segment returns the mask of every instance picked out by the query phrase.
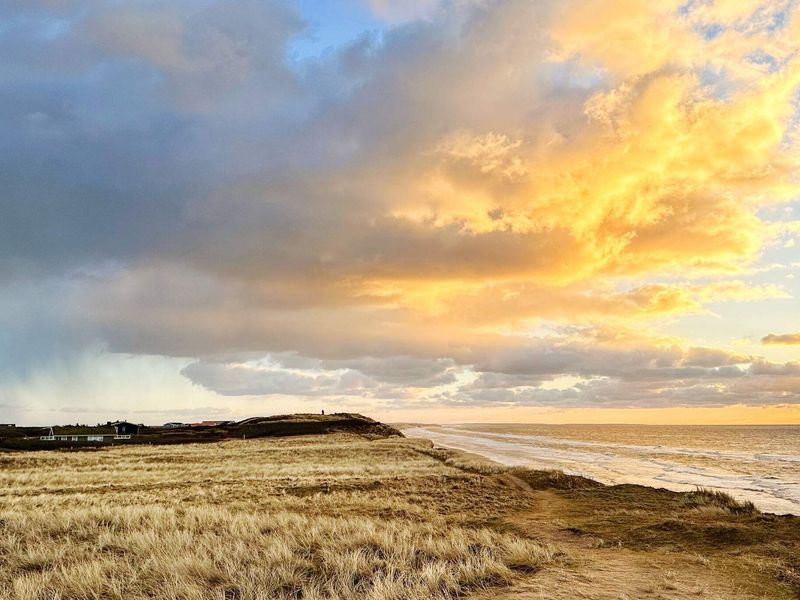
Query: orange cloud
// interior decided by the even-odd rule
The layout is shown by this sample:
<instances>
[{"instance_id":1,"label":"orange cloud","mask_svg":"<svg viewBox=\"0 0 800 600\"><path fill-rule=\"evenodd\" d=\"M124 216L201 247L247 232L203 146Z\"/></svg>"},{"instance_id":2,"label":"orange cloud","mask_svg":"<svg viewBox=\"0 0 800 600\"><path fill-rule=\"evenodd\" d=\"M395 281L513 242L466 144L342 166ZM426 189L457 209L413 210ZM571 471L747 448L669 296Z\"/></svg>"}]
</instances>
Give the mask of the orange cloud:
<instances>
[{"instance_id":1,"label":"orange cloud","mask_svg":"<svg viewBox=\"0 0 800 600\"><path fill-rule=\"evenodd\" d=\"M762 338L762 343L766 345L800 345L800 333L792 333L790 334L770 334Z\"/></svg>"}]
</instances>

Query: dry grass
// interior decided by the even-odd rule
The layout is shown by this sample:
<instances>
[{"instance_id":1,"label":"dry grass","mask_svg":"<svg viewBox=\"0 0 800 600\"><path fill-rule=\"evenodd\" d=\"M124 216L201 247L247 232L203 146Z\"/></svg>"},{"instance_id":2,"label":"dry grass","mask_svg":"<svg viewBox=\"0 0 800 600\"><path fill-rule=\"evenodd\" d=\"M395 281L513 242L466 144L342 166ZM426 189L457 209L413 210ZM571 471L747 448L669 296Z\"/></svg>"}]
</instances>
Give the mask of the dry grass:
<instances>
[{"instance_id":1,"label":"dry grass","mask_svg":"<svg viewBox=\"0 0 800 600\"><path fill-rule=\"evenodd\" d=\"M466 472L426 454L430 444L420 440L394 439L367 441L353 435L179 446L127 447L88 452L49 452L0 454L0 597L49 600L108 599L177 599L346 598L405 599L454 598L472 590L507 584L515 572L533 572L553 558L554 548L525 536L492 530L480 524L506 511L520 509L513 498L506 498L478 473Z\"/></svg>"},{"instance_id":2,"label":"dry grass","mask_svg":"<svg viewBox=\"0 0 800 600\"><path fill-rule=\"evenodd\" d=\"M752 515L758 512L753 502L747 501L740 501L736 499L731 495L725 492L703 488L698 488L697 490L688 493L683 496L685 506L693 508L715 508L727 511L733 514L742 515Z\"/></svg>"}]
</instances>

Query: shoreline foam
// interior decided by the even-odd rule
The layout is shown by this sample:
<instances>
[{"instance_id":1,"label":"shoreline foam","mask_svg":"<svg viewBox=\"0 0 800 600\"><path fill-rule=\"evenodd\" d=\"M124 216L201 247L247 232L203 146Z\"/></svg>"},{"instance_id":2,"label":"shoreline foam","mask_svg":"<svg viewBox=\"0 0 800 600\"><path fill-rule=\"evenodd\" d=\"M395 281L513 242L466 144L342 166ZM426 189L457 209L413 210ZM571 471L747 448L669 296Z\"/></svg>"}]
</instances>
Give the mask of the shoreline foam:
<instances>
[{"instance_id":1,"label":"shoreline foam","mask_svg":"<svg viewBox=\"0 0 800 600\"><path fill-rule=\"evenodd\" d=\"M521 435L516 433L476 431L473 427L449 425L408 427L403 430L406 435L428 439L442 446L473 453L507 466L523 466L535 469L557 469L569 474L587 477L609 485L630 483L675 491L690 491L699 487L723 491L740 500L754 502L761 510L778 514L800 514L800 456L741 452L695 448L620 444L535 435ZM791 478L795 470L799 477Z\"/></svg>"}]
</instances>

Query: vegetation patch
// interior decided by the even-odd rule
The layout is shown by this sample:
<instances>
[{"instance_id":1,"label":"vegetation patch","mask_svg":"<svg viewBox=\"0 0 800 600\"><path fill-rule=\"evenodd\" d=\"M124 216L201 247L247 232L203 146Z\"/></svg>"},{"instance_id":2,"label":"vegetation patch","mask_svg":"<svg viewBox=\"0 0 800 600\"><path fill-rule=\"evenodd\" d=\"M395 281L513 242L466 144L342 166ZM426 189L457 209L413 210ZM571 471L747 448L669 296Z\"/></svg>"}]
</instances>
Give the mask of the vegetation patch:
<instances>
[{"instance_id":1,"label":"vegetation patch","mask_svg":"<svg viewBox=\"0 0 800 600\"><path fill-rule=\"evenodd\" d=\"M731 495L722 491L699 488L695 491L686 493L682 497L683 505L690 508L706 508L710 507L723 509L733 514L752 515L758 512L753 502L747 501L742 502L736 499Z\"/></svg>"},{"instance_id":2,"label":"vegetation patch","mask_svg":"<svg viewBox=\"0 0 800 600\"><path fill-rule=\"evenodd\" d=\"M449 599L475 590L506 585L518 574L533 574L558 555L554 547L527 536L497 531L481 523L496 511L491 503L483 502L485 513L462 508L486 494L480 476L454 468L421 452L426 442L401 438L369 440L360 435L336 435L176 446L128 446L87 453L40 452L11 454L0 474L0 596L23 600L82 599L339 599Z\"/></svg>"}]
</instances>

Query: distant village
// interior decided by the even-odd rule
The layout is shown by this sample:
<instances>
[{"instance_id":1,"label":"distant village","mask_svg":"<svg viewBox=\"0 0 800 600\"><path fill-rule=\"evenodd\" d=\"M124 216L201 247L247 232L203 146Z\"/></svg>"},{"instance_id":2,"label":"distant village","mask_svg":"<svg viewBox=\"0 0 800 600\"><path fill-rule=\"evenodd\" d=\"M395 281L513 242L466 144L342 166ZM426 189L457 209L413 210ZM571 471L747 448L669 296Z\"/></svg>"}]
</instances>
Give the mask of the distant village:
<instances>
[{"instance_id":1,"label":"distant village","mask_svg":"<svg viewBox=\"0 0 800 600\"><path fill-rule=\"evenodd\" d=\"M92 446L113 443L136 443L136 439L141 438L140 442L155 442L185 440L202 438L219 431L226 426L235 425L235 421L225 420L205 420L191 423L177 422L169 422L159 426L149 426L124 420L117 420L95 425L79 424L56 425L44 427L18 426L12 423L0 423L0 447L42 448L46 445L64 447L66 442L71 446Z\"/></svg>"},{"instance_id":2,"label":"distant village","mask_svg":"<svg viewBox=\"0 0 800 600\"><path fill-rule=\"evenodd\" d=\"M222 420L204 420L192 423L168 422L158 426L150 426L125 420L109 421L92 426L84 424L64 425L45 427L21 426L9 423L0 424L0 450L80 450L120 444L171 444L211 442L227 439L249 439L267 436L310 435L342 431L373 435L400 435L398 431L361 415L348 413L320 414L306 414L251 417L240 421Z\"/></svg>"},{"instance_id":3,"label":"distant village","mask_svg":"<svg viewBox=\"0 0 800 600\"><path fill-rule=\"evenodd\" d=\"M115 440L125 440L147 429L149 433L154 433L159 429L169 430L209 428L224 426L235 422L228 420L206 420L194 423L170 422L166 423L160 427L156 426L147 426L126 421L109 421L105 424L99 424L94 427L80 424L42 428L37 436L40 441L74 441L105 442Z\"/></svg>"}]
</instances>

